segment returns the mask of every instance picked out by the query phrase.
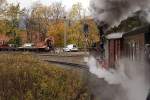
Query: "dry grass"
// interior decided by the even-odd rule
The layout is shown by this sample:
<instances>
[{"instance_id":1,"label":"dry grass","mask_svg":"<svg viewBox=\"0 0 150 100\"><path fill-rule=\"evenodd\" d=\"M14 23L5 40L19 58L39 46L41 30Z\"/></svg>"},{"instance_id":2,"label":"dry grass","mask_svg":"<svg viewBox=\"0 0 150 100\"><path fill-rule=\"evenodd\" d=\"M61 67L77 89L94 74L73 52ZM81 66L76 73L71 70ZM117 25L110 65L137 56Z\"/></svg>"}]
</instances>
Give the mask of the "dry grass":
<instances>
[{"instance_id":1,"label":"dry grass","mask_svg":"<svg viewBox=\"0 0 150 100\"><path fill-rule=\"evenodd\" d=\"M87 89L82 81L78 72L74 71L65 70L56 66L47 64L36 59L35 59L32 55L28 54L10 53L8 54L0 53L0 100L88 100L89 98L88 94Z\"/></svg>"}]
</instances>

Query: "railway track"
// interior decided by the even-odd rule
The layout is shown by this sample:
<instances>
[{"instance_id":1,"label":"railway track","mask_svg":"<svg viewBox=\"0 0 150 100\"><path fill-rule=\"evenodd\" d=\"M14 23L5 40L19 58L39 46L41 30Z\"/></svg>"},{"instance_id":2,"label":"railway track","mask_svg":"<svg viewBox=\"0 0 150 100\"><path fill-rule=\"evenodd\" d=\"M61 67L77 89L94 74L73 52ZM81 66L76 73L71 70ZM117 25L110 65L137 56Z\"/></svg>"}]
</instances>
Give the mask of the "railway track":
<instances>
[{"instance_id":1,"label":"railway track","mask_svg":"<svg viewBox=\"0 0 150 100\"><path fill-rule=\"evenodd\" d=\"M86 70L90 70L89 69L87 65L72 63L66 62L56 61L48 60L44 60L42 61L46 61L46 62L55 64L66 65L73 68L77 68Z\"/></svg>"},{"instance_id":2,"label":"railway track","mask_svg":"<svg viewBox=\"0 0 150 100\"><path fill-rule=\"evenodd\" d=\"M54 53L39 53L41 54L36 53L36 57L37 57L43 61L45 61L49 63L57 64L73 68L77 68L85 70L89 70L89 69L85 61L84 62L85 53L83 52L75 52L65 53L65 52L60 54Z\"/></svg>"},{"instance_id":3,"label":"railway track","mask_svg":"<svg viewBox=\"0 0 150 100\"><path fill-rule=\"evenodd\" d=\"M14 48L16 47L12 48L6 47L4 48L0 48L0 51L19 51L26 52L24 51L33 52L46 52L50 51L45 49L47 48Z\"/></svg>"}]
</instances>

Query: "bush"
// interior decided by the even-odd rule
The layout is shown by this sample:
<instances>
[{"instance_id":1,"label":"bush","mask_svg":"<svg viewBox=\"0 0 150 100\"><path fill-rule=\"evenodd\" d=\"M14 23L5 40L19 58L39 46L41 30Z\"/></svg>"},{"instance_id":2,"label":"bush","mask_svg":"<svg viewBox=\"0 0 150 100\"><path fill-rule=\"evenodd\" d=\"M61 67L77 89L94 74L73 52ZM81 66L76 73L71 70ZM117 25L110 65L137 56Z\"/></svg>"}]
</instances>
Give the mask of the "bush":
<instances>
[{"instance_id":1,"label":"bush","mask_svg":"<svg viewBox=\"0 0 150 100\"><path fill-rule=\"evenodd\" d=\"M21 54L15 53L13 54L0 54L0 100L88 100L89 98L87 90L87 88L84 84L79 73L77 71L65 70L56 66L47 64L36 59L32 56L28 54Z\"/></svg>"},{"instance_id":2,"label":"bush","mask_svg":"<svg viewBox=\"0 0 150 100\"><path fill-rule=\"evenodd\" d=\"M22 42L21 38L19 36L15 37L15 38L10 40L8 43L9 44L15 44L16 47L20 46Z\"/></svg>"}]
</instances>

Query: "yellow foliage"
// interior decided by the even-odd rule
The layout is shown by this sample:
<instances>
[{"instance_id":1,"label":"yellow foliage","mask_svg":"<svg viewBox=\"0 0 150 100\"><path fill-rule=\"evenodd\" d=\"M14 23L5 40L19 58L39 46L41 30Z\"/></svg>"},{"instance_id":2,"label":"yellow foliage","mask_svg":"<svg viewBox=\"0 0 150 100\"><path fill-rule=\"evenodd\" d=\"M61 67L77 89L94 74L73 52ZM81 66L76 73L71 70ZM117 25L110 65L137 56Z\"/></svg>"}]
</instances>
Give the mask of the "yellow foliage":
<instances>
[{"instance_id":1,"label":"yellow foliage","mask_svg":"<svg viewBox=\"0 0 150 100\"><path fill-rule=\"evenodd\" d=\"M60 21L56 22L50 25L48 29L48 35L53 36L55 40L55 45L58 46L63 46L63 39L64 29L64 25L63 21Z\"/></svg>"},{"instance_id":2,"label":"yellow foliage","mask_svg":"<svg viewBox=\"0 0 150 100\"><path fill-rule=\"evenodd\" d=\"M88 100L89 98L89 92L88 92L86 87L81 79L80 73L76 71L70 70L66 70L62 68L56 67L58 66L48 64L44 62L39 61L39 60L34 58L32 55L28 54L10 53L6 53L8 54L0 54L0 100L84 100ZM76 98L79 96L79 98L77 99Z\"/></svg>"}]
</instances>

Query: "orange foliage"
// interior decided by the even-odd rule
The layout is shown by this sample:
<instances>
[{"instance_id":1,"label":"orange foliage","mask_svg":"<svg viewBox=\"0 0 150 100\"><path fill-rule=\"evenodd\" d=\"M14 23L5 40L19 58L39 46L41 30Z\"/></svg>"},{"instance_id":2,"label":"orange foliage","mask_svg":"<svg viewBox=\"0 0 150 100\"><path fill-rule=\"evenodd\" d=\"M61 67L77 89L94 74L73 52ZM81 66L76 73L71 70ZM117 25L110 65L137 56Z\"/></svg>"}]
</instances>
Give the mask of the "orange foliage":
<instances>
[{"instance_id":1,"label":"orange foliage","mask_svg":"<svg viewBox=\"0 0 150 100\"><path fill-rule=\"evenodd\" d=\"M53 23L53 24L49 26L48 31L48 35L53 36L55 40L55 45L60 46L64 45L63 44L62 41L63 43L63 37L64 29L64 25L63 21L58 21L57 23Z\"/></svg>"}]
</instances>

